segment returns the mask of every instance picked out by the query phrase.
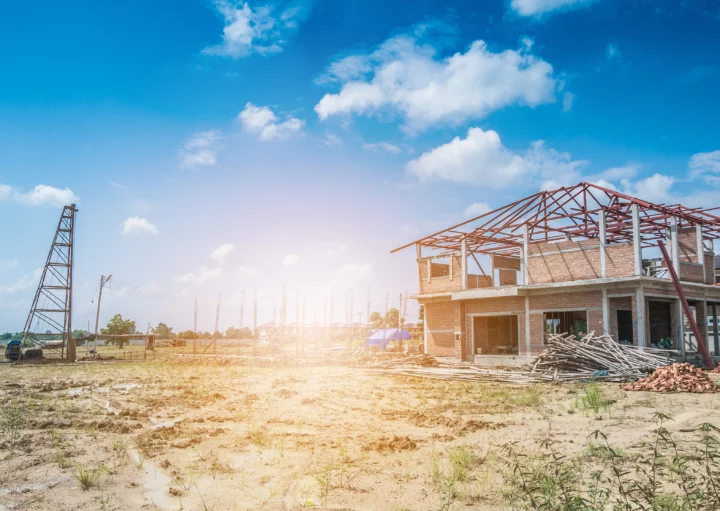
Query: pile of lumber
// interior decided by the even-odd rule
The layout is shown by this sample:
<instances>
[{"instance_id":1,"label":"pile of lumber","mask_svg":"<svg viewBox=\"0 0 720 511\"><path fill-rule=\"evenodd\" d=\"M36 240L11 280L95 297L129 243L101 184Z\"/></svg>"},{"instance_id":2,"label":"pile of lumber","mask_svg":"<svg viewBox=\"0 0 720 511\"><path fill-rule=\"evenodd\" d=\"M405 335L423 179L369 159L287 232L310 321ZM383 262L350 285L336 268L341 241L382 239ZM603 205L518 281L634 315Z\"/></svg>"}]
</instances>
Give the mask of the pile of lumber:
<instances>
[{"instance_id":1,"label":"pile of lumber","mask_svg":"<svg viewBox=\"0 0 720 511\"><path fill-rule=\"evenodd\" d=\"M580 339L572 335L564 334L553 336L547 342L547 347L537 359L533 368L534 372L557 375L557 380L578 380L592 377L609 381L619 381L636 380L645 376L659 368L670 364L666 351L647 349L641 350L634 346L617 343L609 335L596 335L593 331Z\"/></svg>"},{"instance_id":2,"label":"pile of lumber","mask_svg":"<svg viewBox=\"0 0 720 511\"><path fill-rule=\"evenodd\" d=\"M701 393L718 392L718 387L708 376L708 374L701 369L695 367L688 363L678 363L667 367L659 368L649 376L633 383L624 386L624 390L635 391L670 392L682 392Z\"/></svg>"}]
</instances>

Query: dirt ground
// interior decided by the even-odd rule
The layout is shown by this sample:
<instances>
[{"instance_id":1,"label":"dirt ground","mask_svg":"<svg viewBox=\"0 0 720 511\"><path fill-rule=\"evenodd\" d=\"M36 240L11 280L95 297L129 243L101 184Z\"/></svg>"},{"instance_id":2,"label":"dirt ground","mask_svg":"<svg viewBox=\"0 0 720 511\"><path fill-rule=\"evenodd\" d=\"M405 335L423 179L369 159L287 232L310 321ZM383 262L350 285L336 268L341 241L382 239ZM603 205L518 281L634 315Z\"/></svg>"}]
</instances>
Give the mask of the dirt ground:
<instances>
[{"instance_id":1,"label":"dirt ground","mask_svg":"<svg viewBox=\"0 0 720 511\"><path fill-rule=\"evenodd\" d=\"M626 392L613 383L600 386L607 401L597 414L578 405L586 385L537 385L524 387L397 377L350 367L260 367L156 359L143 362L100 362L42 366L0 366L3 411L0 462L0 509L56 510L219 510L251 509L288 510L306 507L367 510L512 509L512 491L507 482L513 475L501 446L516 440L515 449L532 456L551 435L562 454L592 463L589 434L600 429L618 449L631 449L656 427L651 419L657 411L674 418L665 427L682 439L688 429L705 421L720 426L720 394L687 395Z\"/></svg>"}]
</instances>

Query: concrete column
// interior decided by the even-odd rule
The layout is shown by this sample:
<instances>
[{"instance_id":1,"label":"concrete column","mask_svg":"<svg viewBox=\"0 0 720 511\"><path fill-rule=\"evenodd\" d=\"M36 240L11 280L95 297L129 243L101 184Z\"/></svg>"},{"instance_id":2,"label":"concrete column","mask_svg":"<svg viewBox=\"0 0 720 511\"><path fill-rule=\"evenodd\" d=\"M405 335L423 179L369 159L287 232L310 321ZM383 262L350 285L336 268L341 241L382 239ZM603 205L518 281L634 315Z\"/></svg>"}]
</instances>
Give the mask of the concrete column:
<instances>
[{"instance_id":1,"label":"concrete column","mask_svg":"<svg viewBox=\"0 0 720 511\"><path fill-rule=\"evenodd\" d=\"M600 252L600 257L601 277L605 279L607 275L606 264L606 247L607 243L606 226L606 214L604 210L599 211L599 230Z\"/></svg>"},{"instance_id":2,"label":"concrete column","mask_svg":"<svg viewBox=\"0 0 720 511\"><path fill-rule=\"evenodd\" d=\"M644 290L641 286L636 289L636 320L637 342L637 346L642 349L646 347L645 323L646 313L645 309L646 307L645 303Z\"/></svg>"},{"instance_id":3,"label":"concrete column","mask_svg":"<svg viewBox=\"0 0 720 511\"><path fill-rule=\"evenodd\" d=\"M529 272L528 268L529 246L529 232L527 224L523 224L523 230L522 228L523 238L523 251L522 258L523 280L523 285L529 285Z\"/></svg>"},{"instance_id":4,"label":"concrete column","mask_svg":"<svg viewBox=\"0 0 720 511\"><path fill-rule=\"evenodd\" d=\"M418 292L422 294L422 274L420 265L422 264L421 259L422 261L422 246L418 243L416 246L416 260L418 275ZM369 323L369 317L368 320Z\"/></svg>"},{"instance_id":5,"label":"concrete column","mask_svg":"<svg viewBox=\"0 0 720 511\"><path fill-rule=\"evenodd\" d=\"M633 239L634 261L635 276L639 276L642 275L642 246L641 242L640 229L639 206L636 204L632 204L631 207L632 217Z\"/></svg>"},{"instance_id":6,"label":"concrete column","mask_svg":"<svg viewBox=\"0 0 720 511\"><path fill-rule=\"evenodd\" d=\"M606 289L602 289L602 305L603 325L604 333L608 335L610 334L610 323L609 306L609 302Z\"/></svg>"},{"instance_id":7,"label":"concrete column","mask_svg":"<svg viewBox=\"0 0 720 511\"><path fill-rule=\"evenodd\" d=\"M714 356L720 356L720 330L718 324L717 303L713 303L712 308L713 320L714 330L713 334L714 340Z\"/></svg>"},{"instance_id":8,"label":"concrete column","mask_svg":"<svg viewBox=\"0 0 720 511\"><path fill-rule=\"evenodd\" d=\"M677 319L678 323L677 327L679 332L677 333L679 346L683 360L686 354L685 330L684 325L684 315L682 305L680 299L677 299L675 303Z\"/></svg>"},{"instance_id":9,"label":"concrete column","mask_svg":"<svg viewBox=\"0 0 720 511\"><path fill-rule=\"evenodd\" d=\"M701 224L696 225L697 249L697 262L702 265L703 273L703 282L705 279L705 259L704 254L703 233L703 229Z\"/></svg>"},{"instance_id":10,"label":"concrete column","mask_svg":"<svg viewBox=\"0 0 720 511\"><path fill-rule=\"evenodd\" d=\"M530 338L531 334L530 319L530 310L529 297L525 295L525 356L530 356L531 349L530 347L531 343Z\"/></svg>"},{"instance_id":11,"label":"concrete column","mask_svg":"<svg viewBox=\"0 0 720 511\"><path fill-rule=\"evenodd\" d=\"M423 307L423 319L423 336L424 354L428 354L428 347L427 326L428 322L427 313L427 309L426 309L424 304L420 304L420 307Z\"/></svg>"},{"instance_id":12,"label":"concrete column","mask_svg":"<svg viewBox=\"0 0 720 511\"><path fill-rule=\"evenodd\" d=\"M467 246L467 238L463 238L462 243L462 289L464 290L468 288L468 262L467 257L468 259Z\"/></svg>"},{"instance_id":13,"label":"concrete column","mask_svg":"<svg viewBox=\"0 0 720 511\"><path fill-rule=\"evenodd\" d=\"M674 217L672 217L670 227L671 254L672 264L679 279L680 277L680 271L679 246L677 226L677 219Z\"/></svg>"}]
</instances>

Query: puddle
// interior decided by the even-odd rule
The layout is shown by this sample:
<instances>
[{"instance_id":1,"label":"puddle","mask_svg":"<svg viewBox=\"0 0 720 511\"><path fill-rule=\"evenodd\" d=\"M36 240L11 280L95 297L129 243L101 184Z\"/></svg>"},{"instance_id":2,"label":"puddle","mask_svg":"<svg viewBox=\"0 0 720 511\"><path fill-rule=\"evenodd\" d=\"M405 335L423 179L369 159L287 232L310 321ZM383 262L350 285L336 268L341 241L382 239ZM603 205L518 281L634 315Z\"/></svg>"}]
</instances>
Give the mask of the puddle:
<instances>
[{"instance_id":1,"label":"puddle","mask_svg":"<svg viewBox=\"0 0 720 511\"><path fill-rule=\"evenodd\" d=\"M119 415L120 411L111 407L110 402L111 401L106 401L106 402L104 406L107 411L110 412L115 415Z\"/></svg>"},{"instance_id":2,"label":"puddle","mask_svg":"<svg viewBox=\"0 0 720 511\"><path fill-rule=\"evenodd\" d=\"M65 481L65 479L56 479L41 483L30 483L23 485L13 487L9 488L0 488L0 495L15 494L25 493L35 491L47 490L48 489L53 488L61 482Z\"/></svg>"},{"instance_id":3,"label":"puddle","mask_svg":"<svg viewBox=\"0 0 720 511\"><path fill-rule=\"evenodd\" d=\"M166 509L173 509L176 507L174 502L168 491L170 485L172 481L168 476L164 474L160 468L152 462L148 460L142 460L142 466L139 470L144 473L143 482L144 486L143 497L157 508ZM135 449L128 449L128 454L136 464L140 466L141 456Z\"/></svg>"},{"instance_id":4,"label":"puddle","mask_svg":"<svg viewBox=\"0 0 720 511\"><path fill-rule=\"evenodd\" d=\"M126 393L133 389L140 388L143 386L141 384L133 383L130 383L126 384L117 384L110 387L114 390L119 390L123 391Z\"/></svg>"},{"instance_id":5,"label":"puddle","mask_svg":"<svg viewBox=\"0 0 720 511\"><path fill-rule=\"evenodd\" d=\"M150 420L153 424L152 423L151 429L157 429L165 427L165 428L169 428L173 426L184 419L178 418L163 420L159 420L154 418L150 418Z\"/></svg>"}]
</instances>

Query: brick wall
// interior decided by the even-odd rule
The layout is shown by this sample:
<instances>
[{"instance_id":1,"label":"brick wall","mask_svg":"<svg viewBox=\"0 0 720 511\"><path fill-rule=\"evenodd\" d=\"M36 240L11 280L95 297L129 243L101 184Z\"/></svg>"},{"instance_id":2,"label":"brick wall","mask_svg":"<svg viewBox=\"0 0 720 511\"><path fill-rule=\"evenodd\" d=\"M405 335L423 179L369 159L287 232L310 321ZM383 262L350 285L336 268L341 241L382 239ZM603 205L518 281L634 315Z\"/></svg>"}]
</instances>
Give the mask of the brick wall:
<instances>
[{"instance_id":1,"label":"brick wall","mask_svg":"<svg viewBox=\"0 0 720 511\"><path fill-rule=\"evenodd\" d=\"M446 302L435 302L425 303L425 316L427 340L427 350L430 355L455 357L455 351L453 304L450 300Z\"/></svg>"},{"instance_id":2,"label":"brick wall","mask_svg":"<svg viewBox=\"0 0 720 511\"><path fill-rule=\"evenodd\" d=\"M716 284L715 283L714 262L714 253L705 253L704 257L705 259L705 283L712 285Z\"/></svg>"},{"instance_id":3,"label":"brick wall","mask_svg":"<svg viewBox=\"0 0 720 511\"><path fill-rule=\"evenodd\" d=\"M534 243L529 246L528 272L530 284L583 280L601 278L600 249L599 240L566 241L555 243ZM633 244L610 244L606 250L606 274L609 277L630 276L634 274Z\"/></svg>"},{"instance_id":4,"label":"brick wall","mask_svg":"<svg viewBox=\"0 0 720 511\"><path fill-rule=\"evenodd\" d=\"M462 290L462 255L456 254L445 264L430 261L430 274L433 277L428 282L428 259L419 261L420 287L420 294L430 294ZM492 278L480 275L468 275L468 288L480 288L493 286Z\"/></svg>"},{"instance_id":5,"label":"brick wall","mask_svg":"<svg viewBox=\"0 0 720 511\"><path fill-rule=\"evenodd\" d=\"M693 262L697 262L697 233L695 227L678 229L678 235L679 257L680 261Z\"/></svg>"},{"instance_id":6,"label":"brick wall","mask_svg":"<svg viewBox=\"0 0 720 511\"><path fill-rule=\"evenodd\" d=\"M707 276L703 272L702 265L696 263L690 262L686 262L680 261L680 281L704 283Z\"/></svg>"}]
</instances>

